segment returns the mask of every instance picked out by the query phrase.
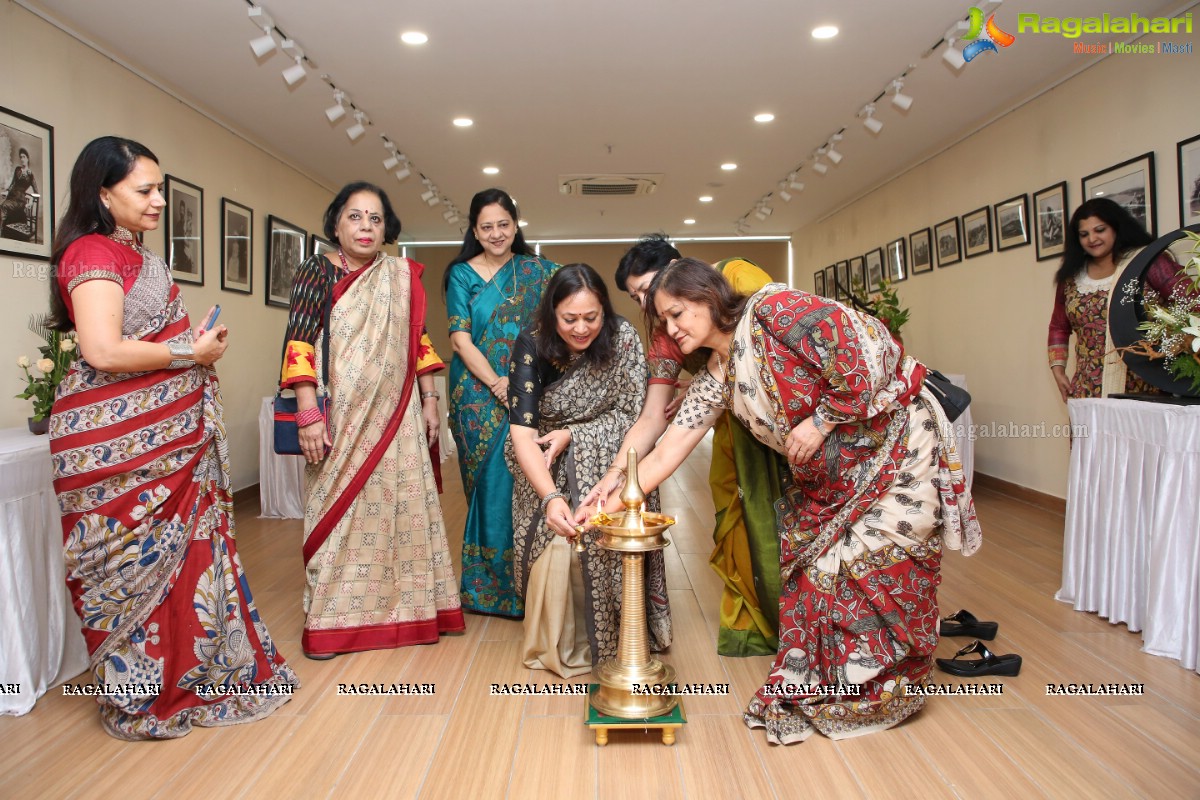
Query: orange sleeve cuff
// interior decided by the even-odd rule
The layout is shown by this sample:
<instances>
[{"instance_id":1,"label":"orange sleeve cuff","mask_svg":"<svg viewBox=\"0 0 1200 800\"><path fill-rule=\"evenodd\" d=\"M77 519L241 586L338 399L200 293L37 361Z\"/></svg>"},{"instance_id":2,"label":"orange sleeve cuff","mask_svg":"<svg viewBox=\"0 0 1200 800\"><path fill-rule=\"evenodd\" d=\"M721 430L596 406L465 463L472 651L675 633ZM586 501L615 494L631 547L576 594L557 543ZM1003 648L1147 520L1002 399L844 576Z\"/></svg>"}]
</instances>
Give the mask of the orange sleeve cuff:
<instances>
[{"instance_id":1,"label":"orange sleeve cuff","mask_svg":"<svg viewBox=\"0 0 1200 800\"><path fill-rule=\"evenodd\" d=\"M437 354L427 333L423 333L420 340L417 359L417 374L418 376L445 369L445 364Z\"/></svg>"},{"instance_id":2,"label":"orange sleeve cuff","mask_svg":"<svg viewBox=\"0 0 1200 800\"><path fill-rule=\"evenodd\" d=\"M287 343L281 373L280 384L282 388L288 388L298 383L317 383L315 359L315 350L313 345L302 341L292 340Z\"/></svg>"}]
</instances>

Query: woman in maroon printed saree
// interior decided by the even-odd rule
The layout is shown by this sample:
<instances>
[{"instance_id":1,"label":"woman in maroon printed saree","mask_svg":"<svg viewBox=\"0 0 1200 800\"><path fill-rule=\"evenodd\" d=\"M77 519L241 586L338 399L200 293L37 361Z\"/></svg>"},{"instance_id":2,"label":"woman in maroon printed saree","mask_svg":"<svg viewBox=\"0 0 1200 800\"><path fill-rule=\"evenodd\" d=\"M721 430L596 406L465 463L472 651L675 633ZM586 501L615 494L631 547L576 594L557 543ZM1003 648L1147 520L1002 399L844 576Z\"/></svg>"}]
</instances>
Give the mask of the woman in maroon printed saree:
<instances>
[{"instance_id":1,"label":"woman in maroon printed saree","mask_svg":"<svg viewBox=\"0 0 1200 800\"><path fill-rule=\"evenodd\" d=\"M654 488L677 467L724 410L730 410L757 439L788 457L791 479L777 508L781 550L780 644L773 667L744 716L749 727L764 727L771 742L785 744L805 740L816 730L831 738L846 738L889 728L924 707L924 697L907 689L926 683L938 637L936 590L943 546L969 554L979 547L981 535L963 480L952 431L942 409L923 386L926 368L904 353L880 321L823 298L772 283L748 299L734 294L725 279L702 262L682 258L661 271L650 288L648 307L685 354L705 347L711 351L707 367L696 376L669 431L638 469L644 489ZM610 510L620 505L615 495L608 500Z\"/></svg>"},{"instance_id":2,"label":"woman in maroon printed saree","mask_svg":"<svg viewBox=\"0 0 1200 800\"><path fill-rule=\"evenodd\" d=\"M401 225L382 189L360 181L344 187L325 212L324 233L339 244L336 254L312 256L299 267L293 288L282 381L297 392L301 445L307 459L304 557L306 570L304 652L318 660L342 653L436 642L441 634L465 630L428 443L437 441L439 420L432 373L444 367L425 335L425 294L420 280L422 264L385 255L379 246L396 241ZM330 301L328 419L317 410L318 376L322 375L322 327L327 297Z\"/></svg>"},{"instance_id":3,"label":"woman in maroon printed saree","mask_svg":"<svg viewBox=\"0 0 1200 800\"><path fill-rule=\"evenodd\" d=\"M137 142L105 136L86 146L72 172L70 202L53 245L52 325L61 330L77 329L80 355L59 387L50 425L55 486L62 513L69 590L82 622L95 680L105 692L98 699L105 731L121 739L174 738L187 734L192 727L241 723L265 716L287 701L299 682L275 647L255 607L235 547L227 446L217 377L212 365L225 351L226 327L193 331L180 294L164 261L140 245L135 235L156 228L163 205L161 172L153 154Z\"/></svg>"}]
</instances>

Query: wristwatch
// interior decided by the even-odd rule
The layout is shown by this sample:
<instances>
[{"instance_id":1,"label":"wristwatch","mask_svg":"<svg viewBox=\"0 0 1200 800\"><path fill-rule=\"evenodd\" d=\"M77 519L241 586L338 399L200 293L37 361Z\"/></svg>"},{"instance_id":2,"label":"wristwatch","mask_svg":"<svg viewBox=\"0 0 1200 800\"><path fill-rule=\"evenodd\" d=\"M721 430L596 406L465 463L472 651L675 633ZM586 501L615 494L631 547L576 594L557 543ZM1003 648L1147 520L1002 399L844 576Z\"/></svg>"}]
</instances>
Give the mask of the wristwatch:
<instances>
[{"instance_id":1,"label":"wristwatch","mask_svg":"<svg viewBox=\"0 0 1200 800\"><path fill-rule=\"evenodd\" d=\"M182 341L172 341L167 343L171 355L173 359L168 366L169 369L185 369L194 366L195 362L193 344Z\"/></svg>"}]
</instances>

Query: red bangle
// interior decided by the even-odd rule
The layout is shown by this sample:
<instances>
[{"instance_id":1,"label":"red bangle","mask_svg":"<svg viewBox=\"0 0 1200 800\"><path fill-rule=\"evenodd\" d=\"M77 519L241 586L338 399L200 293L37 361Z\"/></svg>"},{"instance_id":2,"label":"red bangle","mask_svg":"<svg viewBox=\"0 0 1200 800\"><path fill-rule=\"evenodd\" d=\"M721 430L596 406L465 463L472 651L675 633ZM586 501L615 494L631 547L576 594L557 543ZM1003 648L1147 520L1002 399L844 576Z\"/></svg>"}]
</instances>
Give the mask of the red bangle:
<instances>
[{"instance_id":1,"label":"red bangle","mask_svg":"<svg viewBox=\"0 0 1200 800\"><path fill-rule=\"evenodd\" d=\"M313 424L324 422L324 416L318 407L297 411L295 418L298 427L306 427Z\"/></svg>"}]
</instances>

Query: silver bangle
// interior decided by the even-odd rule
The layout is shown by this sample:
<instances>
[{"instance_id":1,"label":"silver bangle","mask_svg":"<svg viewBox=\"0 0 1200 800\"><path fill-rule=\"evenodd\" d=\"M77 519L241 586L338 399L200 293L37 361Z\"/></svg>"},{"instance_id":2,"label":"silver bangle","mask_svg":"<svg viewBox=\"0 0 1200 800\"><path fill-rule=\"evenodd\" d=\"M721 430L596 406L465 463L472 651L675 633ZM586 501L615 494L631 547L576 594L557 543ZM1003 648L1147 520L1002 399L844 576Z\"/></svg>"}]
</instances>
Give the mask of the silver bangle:
<instances>
[{"instance_id":1,"label":"silver bangle","mask_svg":"<svg viewBox=\"0 0 1200 800\"><path fill-rule=\"evenodd\" d=\"M167 343L168 348L173 359L168 366L169 369L183 369L190 368L195 365L194 350L192 343L181 341L172 341Z\"/></svg>"},{"instance_id":2,"label":"silver bangle","mask_svg":"<svg viewBox=\"0 0 1200 800\"><path fill-rule=\"evenodd\" d=\"M566 500L566 495L560 491L553 491L541 499L541 511L544 515L549 504L552 500L560 498Z\"/></svg>"},{"instance_id":3,"label":"silver bangle","mask_svg":"<svg viewBox=\"0 0 1200 800\"><path fill-rule=\"evenodd\" d=\"M427 391L425 392L421 392L420 399L423 401L431 398L436 399L440 399L440 393L436 391Z\"/></svg>"},{"instance_id":4,"label":"silver bangle","mask_svg":"<svg viewBox=\"0 0 1200 800\"><path fill-rule=\"evenodd\" d=\"M821 423L818 419L814 413L810 418L814 427L818 430L823 437L828 436L828 432L824 428Z\"/></svg>"}]
</instances>

